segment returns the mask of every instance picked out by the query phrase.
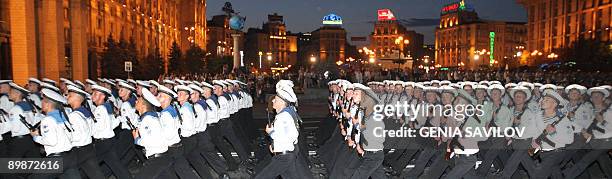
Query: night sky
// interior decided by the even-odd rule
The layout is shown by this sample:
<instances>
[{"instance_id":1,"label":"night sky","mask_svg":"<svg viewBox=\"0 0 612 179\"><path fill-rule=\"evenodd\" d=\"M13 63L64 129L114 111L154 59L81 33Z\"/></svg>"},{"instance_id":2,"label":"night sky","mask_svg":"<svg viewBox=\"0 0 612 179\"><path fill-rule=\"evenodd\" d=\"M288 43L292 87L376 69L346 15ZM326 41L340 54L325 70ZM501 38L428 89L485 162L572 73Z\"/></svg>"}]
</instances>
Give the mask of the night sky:
<instances>
[{"instance_id":1,"label":"night sky","mask_svg":"<svg viewBox=\"0 0 612 179\"><path fill-rule=\"evenodd\" d=\"M376 20L377 16L377 9L387 8L392 10L397 19L402 21L405 26L409 29L415 30L420 33L424 34L426 44L433 44L435 25L439 23L440 9L446 5L460 0L207 0L207 17L210 19L213 15L224 14L221 10L225 2L231 2L235 11L240 12L240 15L247 17L245 31L250 27L254 27L261 28L261 24L267 20L267 14L277 13L284 16L284 20L289 31L294 32L308 32L313 31L320 27L323 16L333 12L343 18L343 27L347 30L349 39L352 36L368 36L373 30L373 24ZM466 3L472 5L481 18L486 19L525 22L527 21L525 9L514 0L465 0Z\"/></svg>"}]
</instances>

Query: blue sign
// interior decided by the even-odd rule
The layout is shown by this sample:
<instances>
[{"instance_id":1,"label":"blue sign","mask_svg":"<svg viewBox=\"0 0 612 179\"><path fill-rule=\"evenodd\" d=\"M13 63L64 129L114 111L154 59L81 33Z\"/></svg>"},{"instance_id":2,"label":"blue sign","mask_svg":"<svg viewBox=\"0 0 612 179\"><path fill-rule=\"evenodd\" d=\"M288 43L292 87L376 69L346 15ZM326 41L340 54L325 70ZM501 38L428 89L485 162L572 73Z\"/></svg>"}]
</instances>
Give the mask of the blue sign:
<instances>
[{"instance_id":1,"label":"blue sign","mask_svg":"<svg viewBox=\"0 0 612 179\"><path fill-rule=\"evenodd\" d=\"M323 17L323 24L330 25L341 25L342 23L342 18L339 16L335 14L332 13Z\"/></svg>"}]
</instances>

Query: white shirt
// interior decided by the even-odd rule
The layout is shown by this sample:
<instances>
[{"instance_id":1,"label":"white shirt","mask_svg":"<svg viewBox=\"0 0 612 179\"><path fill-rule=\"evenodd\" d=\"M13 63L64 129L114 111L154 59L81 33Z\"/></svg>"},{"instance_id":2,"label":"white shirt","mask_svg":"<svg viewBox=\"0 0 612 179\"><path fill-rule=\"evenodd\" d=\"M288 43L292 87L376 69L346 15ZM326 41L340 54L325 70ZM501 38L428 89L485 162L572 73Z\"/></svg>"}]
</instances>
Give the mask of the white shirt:
<instances>
[{"instance_id":1,"label":"white shirt","mask_svg":"<svg viewBox=\"0 0 612 179\"><path fill-rule=\"evenodd\" d=\"M41 120L40 136L36 136L32 139L36 142L44 146L45 152L47 156L51 154L64 152L68 151L72 149L72 145L69 139L69 135L65 129L64 124L57 122L55 118L50 115ZM52 113L59 113L59 111L55 110L57 111L52 111Z\"/></svg>"},{"instance_id":2,"label":"white shirt","mask_svg":"<svg viewBox=\"0 0 612 179\"><path fill-rule=\"evenodd\" d=\"M24 111L24 110L21 106L25 106L30 105L23 101L21 102L15 103L15 105L8 111L9 115L12 137L21 136L29 134L30 132L29 128L24 124L21 121L21 116L25 117L25 121L29 124L33 126L39 122L41 118L35 117L35 114L30 110L32 109L28 110Z\"/></svg>"},{"instance_id":3,"label":"white shirt","mask_svg":"<svg viewBox=\"0 0 612 179\"><path fill-rule=\"evenodd\" d=\"M96 121L92 126L92 134L95 139L107 139L111 138L115 136L113 129L113 123L112 114L109 113L104 105L101 105L96 107L96 108L93 112Z\"/></svg>"},{"instance_id":4,"label":"white shirt","mask_svg":"<svg viewBox=\"0 0 612 179\"><path fill-rule=\"evenodd\" d=\"M86 117L85 113L86 114L90 113L83 107L80 108L72 112L68 115L70 121L72 125L72 129L75 129L70 133L71 135L71 142L73 146L79 146L77 147L85 146L92 143L92 138L91 127L89 121L92 121L91 116Z\"/></svg>"},{"instance_id":5,"label":"white shirt","mask_svg":"<svg viewBox=\"0 0 612 179\"><path fill-rule=\"evenodd\" d=\"M207 120L207 112L203 107L203 106L198 103L195 103L194 106L195 127L195 131L198 132L202 132L206 130L208 121ZM204 101L203 101L204 103L206 102Z\"/></svg>"},{"instance_id":6,"label":"white shirt","mask_svg":"<svg viewBox=\"0 0 612 179\"><path fill-rule=\"evenodd\" d=\"M219 119L226 119L230 117L230 110L229 108L230 104L228 100L223 96L218 96L218 100L219 106L218 110L219 114Z\"/></svg>"},{"instance_id":7,"label":"white shirt","mask_svg":"<svg viewBox=\"0 0 612 179\"><path fill-rule=\"evenodd\" d=\"M180 132L181 137L189 137L195 134L196 133L195 126L196 124L195 117L193 109L192 104L188 102L186 102L179 108L179 112L182 118L182 123L180 128L181 130L181 134Z\"/></svg>"},{"instance_id":8,"label":"white shirt","mask_svg":"<svg viewBox=\"0 0 612 179\"><path fill-rule=\"evenodd\" d=\"M9 100L8 95L9 94L5 94L5 95L0 96L0 109L3 110L8 113L8 111L12 108L14 104L13 102Z\"/></svg>"},{"instance_id":9,"label":"white shirt","mask_svg":"<svg viewBox=\"0 0 612 179\"><path fill-rule=\"evenodd\" d=\"M139 133L139 137L135 139L135 144L139 145L144 147L145 151L145 155L148 157L157 154L163 153L168 150L168 146L164 140L159 140L163 138L162 133L162 128L158 117L157 116L158 114L154 112L148 112L143 115L138 128Z\"/></svg>"},{"instance_id":10,"label":"white shirt","mask_svg":"<svg viewBox=\"0 0 612 179\"><path fill-rule=\"evenodd\" d=\"M167 146L170 146L180 142L180 137L178 131L180 127L180 122L178 118L178 115L171 105L166 108L160 113L160 121L162 134L162 138L166 143ZM176 116L170 115L172 111Z\"/></svg>"},{"instance_id":11,"label":"white shirt","mask_svg":"<svg viewBox=\"0 0 612 179\"><path fill-rule=\"evenodd\" d=\"M206 102L210 109L204 109L206 110L207 124L213 124L218 122L220 118L219 112L219 108L215 102L211 99L206 99Z\"/></svg>"},{"instance_id":12,"label":"white shirt","mask_svg":"<svg viewBox=\"0 0 612 179\"><path fill-rule=\"evenodd\" d=\"M36 106L41 107L42 107L42 102L40 101L42 101L40 96L36 94L32 93L31 94L30 93L28 97Z\"/></svg>"},{"instance_id":13,"label":"white shirt","mask_svg":"<svg viewBox=\"0 0 612 179\"><path fill-rule=\"evenodd\" d=\"M231 99L231 100L228 101L230 105L229 104L229 109L230 115L232 115L236 113L238 111L239 103L238 97L235 94L231 93L229 95Z\"/></svg>"},{"instance_id":14,"label":"white shirt","mask_svg":"<svg viewBox=\"0 0 612 179\"><path fill-rule=\"evenodd\" d=\"M568 144L572 143L574 140L574 136L572 128L572 123L565 116L558 124L554 126L555 128L555 133L550 133L546 136L550 141L554 142L555 146L554 147L547 143L542 141L541 147L543 151L548 151L564 147ZM559 120L559 117L557 116L550 118L545 118L541 112L537 122L544 123L537 126L544 126L544 129L548 124L552 124L555 121Z\"/></svg>"},{"instance_id":15,"label":"white shirt","mask_svg":"<svg viewBox=\"0 0 612 179\"><path fill-rule=\"evenodd\" d=\"M118 121L122 122L121 123L121 128L123 129L132 130L126 121L127 120L129 120L137 129L138 125L138 119L139 117L135 109L130 103L126 101L121 104L120 111L120 116L117 117Z\"/></svg>"},{"instance_id":16,"label":"white shirt","mask_svg":"<svg viewBox=\"0 0 612 179\"><path fill-rule=\"evenodd\" d=\"M605 139L612 138L612 106L610 106L608 110L607 108L607 111L603 113L603 122L599 122L598 121L597 126L605 130L604 134L596 130L593 130L593 134L594 138L599 139Z\"/></svg>"},{"instance_id":17,"label":"white shirt","mask_svg":"<svg viewBox=\"0 0 612 179\"><path fill-rule=\"evenodd\" d=\"M275 116L275 118L272 133L271 131L270 136L273 141L273 152L294 151L294 146L297 142L299 133L298 132L294 120L288 112L281 112Z\"/></svg>"},{"instance_id":18,"label":"white shirt","mask_svg":"<svg viewBox=\"0 0 612 179\"><path fill-rule=\"evenodd\" d=\"M1 135L6 133L10 131L11 131L11 122L9 118L8 119L8 115L0 114L0 141L4 140L3 139Z\"/></svg>"},{"instance_id":19,"label":"white shirt","mask_svg":"<svg viewBox=\"0 0 612 179\"><path fill-rule=\"evenodd\" d=\"M524 110L524 111L520 117L519 130L524 128L524 132L522 136L516 135L513 136L514 139L524 139L535 138L539 136L543 130L544 130L545 126L541 126L542 123L535 121L539 119L536 112L527 106ZM520 113L516 111L515 106L510 109L512 112L514 117L519 117Z\"/></svg>"}]
</instances>

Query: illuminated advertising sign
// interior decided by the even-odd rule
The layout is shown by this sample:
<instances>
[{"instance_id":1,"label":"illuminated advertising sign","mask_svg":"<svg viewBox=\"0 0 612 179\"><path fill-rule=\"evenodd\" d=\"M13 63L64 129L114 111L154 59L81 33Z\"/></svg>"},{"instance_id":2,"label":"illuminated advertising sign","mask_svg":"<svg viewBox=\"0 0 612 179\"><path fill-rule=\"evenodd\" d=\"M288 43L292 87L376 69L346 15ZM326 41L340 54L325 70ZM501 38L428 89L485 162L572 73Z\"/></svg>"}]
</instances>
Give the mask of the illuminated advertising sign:
<instances>
[{"instance_id":1,"label":"illuminated advertising sign","mask_svg":"<svg viewBox=\"0 0 612 179\"><path fill-rule=\"evenodd\" d=\"M332 13L332 14L327 15L323 17L323 21L322 24L327 25L341 25L342 23L342 19L341 17L337 15Z\"/></svg>"},{"instance_id":2,"label":"illuminated advertising sign","mask_svg":"<svg viewBox=\"0 0 612 179\"><path fill-rule=\"evenodd\" d=\"M495 37L495 32L490 32L489 36L490 38L490 64L493 64L494 62L494 47L495 43L494 45Z\"/></svg>"},{"instance_id":3,"label":"illuminated advertising sign","mask_svg":"<svg viewBox=\"0 0 612 179\"><path fill-rule=\"evenodd\" d=\"M444 14L450 13L452 12L456 12L461 10L465 10L466 8L465 2L463 1L459 1L461 2L458 2L445 6L441 9L441 13Z\"/></svg>"},{"instance_id":4,"label":"illuminated advertising sign","mask_svg":"<svg viewBox=\"0 0 612 179\"><path fill-rule=\"evenodd\" d=\"M395 20L396 20L395 16L393 14L390 9L379 9L377 15L378 13L378 21Z\"/></svg>"}]
</instances>

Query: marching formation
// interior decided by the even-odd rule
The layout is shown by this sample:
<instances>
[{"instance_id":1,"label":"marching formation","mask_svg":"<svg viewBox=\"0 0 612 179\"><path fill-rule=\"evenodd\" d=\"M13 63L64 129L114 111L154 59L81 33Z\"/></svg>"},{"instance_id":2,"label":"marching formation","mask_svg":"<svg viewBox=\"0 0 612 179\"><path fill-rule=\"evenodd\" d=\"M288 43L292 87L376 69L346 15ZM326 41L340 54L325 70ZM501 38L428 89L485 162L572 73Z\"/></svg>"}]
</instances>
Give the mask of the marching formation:
<instances>
[{"instance_id":1,"label":"marching formation","mask_svg":"<svg viewBox=\"0 0 612 179\"><path fill-rule=\"evenodd\" d=\"M608 85L588 88L577 84L566 86L525 82L503 84L499 81L461 82L442 81L408 82L386 80L382 82L370 82L364 85L340 79L328 82L330 94L328 98L330 118L322 120L317 142L320 146L318 152L330 178L388 178L385 173L402 178L509 178L526 175L530 178L569 178L601 176L612 178L612 162L611 158L612 140L612 99L610 95L612 87ZM382 131L417 131L427 133L436 128L447 128L458 129L460 135L448 136L440 135L435 137L419 135L411 137L384 136ZM462 136L467 130L477 128L488 130L493 128L522 130L521 135L499 137L491 136ZM404 106L406 113L394 112L385 113L386 108L393 108L406 104L413 106L449 106L462 115L450 115L434 112L435 107L424 109L425 113ZM478 106L471 110L456 110L462 108L453 108L466 105ZM385 114L383 120L372 117L381 114ZM478 115L467 115L471 112ZM403 172L407 167L412 169Z\"/></svg>"},{"instance_id":2,"label":"marching formation","mask_svg":"<svg viewBox=\"0 0 612 179\"><path fill-rule=\"evenodd\" d=\"M252 98L246 90L246 84L237 80L190 81L180 79L157 81L124 80L100 79L96 81L88 79L84 83L76 80L61 79L59 83L49 79L30 78L25 88L7 80L0 80L0 158L63 158L63 173L1 174L0 178L106 178L111 175L118 179L139 178L227 178L227 172L246 168L250 156L247 136L254 136L256 129L251 125L247 125L252 113ZM128 170L129 163L136 163L138 167L136 173ZM236 161L232 156L231 151L236 151L240 160ZM284 152L281 147L276 147L273 152ZM270 133L279 130L275 127ZM224 160L216 152L221 153Z\"/></svg>"}]
</instances>

